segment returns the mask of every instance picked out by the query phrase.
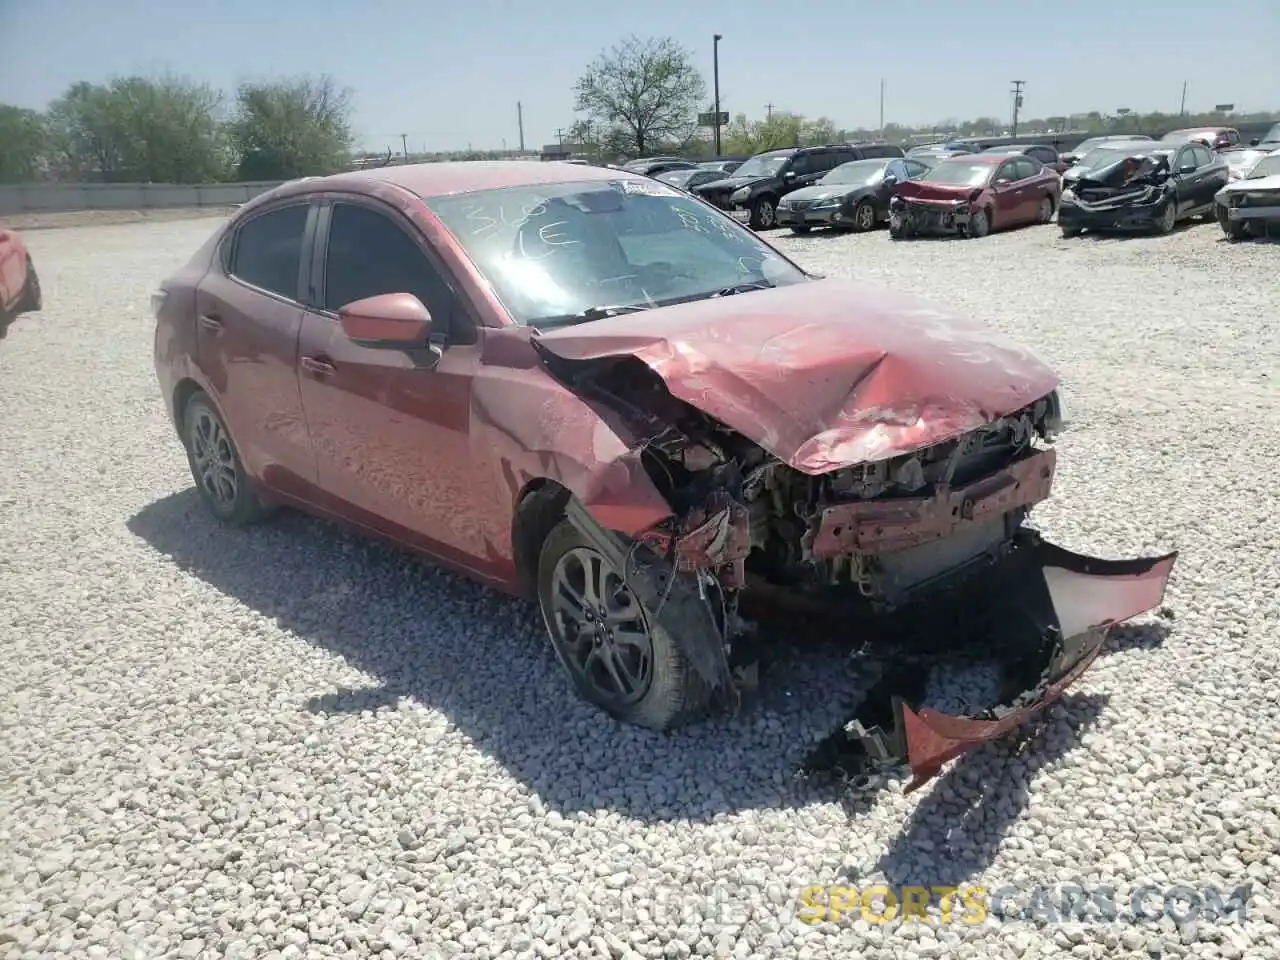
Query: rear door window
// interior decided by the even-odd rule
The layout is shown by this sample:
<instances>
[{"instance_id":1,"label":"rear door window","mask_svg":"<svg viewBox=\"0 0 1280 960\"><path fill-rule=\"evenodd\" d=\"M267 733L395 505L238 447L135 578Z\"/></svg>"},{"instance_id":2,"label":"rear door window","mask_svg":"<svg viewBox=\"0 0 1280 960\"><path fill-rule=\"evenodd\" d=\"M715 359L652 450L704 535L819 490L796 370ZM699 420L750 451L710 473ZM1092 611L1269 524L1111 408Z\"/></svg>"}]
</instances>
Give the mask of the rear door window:
<instances>
[{"instance_id":1,"label":"rear door window","mask_svg":"<svg viewBox=\"0 0 1280 960\"><path fill-rule=\"evenodd\" d=\"M1019 180L1025 179L1037 175L1042 168L1042 164L1038 161L1027 157L1022 157L1015 160L1015 177Z\"/></svg>"},{"instance_id":2,"label":"rear door window","mask_svg":"<svg viewBox=\"0 0 1280 960\"><path fill-rule=\"evenodd\" d=\"M1206 166L1213 162L1213 153L1209 148L1199 145L1193 145L1191 149L1194 160L1198 168Z\"/></svg>"},{"instance_id":3,"label":"rear door window","mask_svg":"<svg viewBox=\"0 0 1280 960\"><path fill-rule=\"evenodd\" d=\"M228 272L235 278L260 289L294 300L299 300L299 284L303 239L309 207L304 202L269 211L253 217L237 228Z\"/></svg>"}]
</instances>

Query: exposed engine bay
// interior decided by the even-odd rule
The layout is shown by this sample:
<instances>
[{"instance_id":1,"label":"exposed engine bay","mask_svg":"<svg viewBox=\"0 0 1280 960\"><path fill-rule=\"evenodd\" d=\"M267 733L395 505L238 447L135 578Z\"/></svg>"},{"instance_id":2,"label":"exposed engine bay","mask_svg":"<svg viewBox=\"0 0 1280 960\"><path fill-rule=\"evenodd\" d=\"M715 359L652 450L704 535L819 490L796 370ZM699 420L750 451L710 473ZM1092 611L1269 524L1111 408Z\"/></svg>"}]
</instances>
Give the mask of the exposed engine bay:
<instances>
[{"instance_id":1,"label":"exposed engine bay","mask_svg":"<svg viewBox=\"0 0 1280 960\"><path fill-rule=\"evenodd\" d=\"M629 427L645 438L641 462L679 519L665 529L651 531L641 539L659 554L674 554L679 569L711 572L730 594L744 586L749 576L805 594L851 593L875 610L892 610L927 589L1002 554L1034 503L1047 497L1053 473L1053 451L1044 447L1061 427L1061 410L1054 394L961 437L902 456L813 476L798 472L737 433L669 394L662 380L641 362L624 359L594 366L574 386L599 397L626 417Z\"/></svg>"}]
</instances>

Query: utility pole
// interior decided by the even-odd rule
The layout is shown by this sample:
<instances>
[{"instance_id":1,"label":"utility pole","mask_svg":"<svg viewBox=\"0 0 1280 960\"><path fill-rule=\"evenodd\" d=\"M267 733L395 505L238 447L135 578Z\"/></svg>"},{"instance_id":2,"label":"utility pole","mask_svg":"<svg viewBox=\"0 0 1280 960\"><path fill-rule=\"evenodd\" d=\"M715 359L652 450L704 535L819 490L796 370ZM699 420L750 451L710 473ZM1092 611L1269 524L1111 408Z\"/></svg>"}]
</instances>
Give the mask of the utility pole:
<instances>
[{"instance_id":1,"label":"utility pole","mask_svg":"<svg viewBox=\"0 0 1280 960\"><path fill-rule=\"evenodd\" d=\"M714 99L713 109L715 113L714 122L714 142L715 152L717 159L721 154L720 98L719 72L718 65L718 44L723 38L722 34L713 34L713 77Z\"/></svg>"},{"instance_id":2,"label":"utility pole","mask_svg":"<svg viewBox=\"0 0 1280 960\"><path fill-rule=\"evenodd\" d=\"M1017 126L1019 110L1023 102L1022 90L1026 83L1026 80L1013 80L1012 83L1013 104L1011 136L1017 137Z\"/></svg>"},{"instance_id":3,"label":"utility pole","mask_svg":"<svg viewBox=\"0 0 1280 960\"><path fill-rule=\"evenodd\" d=\"M525 145L523 119L522 103L517 101L517 110L519 137L519 148L522 155L525 151Z\"/></svg>"},{"instance_id":4,"label":"utility pole","mask_svg":"<svg viewBox=\"0 0 1280 960\"><path fill-rule=\"evenodd\" d=\"M771 103L767 104L766 103L767 119L771 119L772 111L775 106Z\"/></svg>"},{"instance_id":5,"label":"utility pole","mask_svg":"<svg viewBox=\"0 0 1280 960\"><path fill-rule=\"evenodd\" d=\"M1181 117L1185 117L1185 106L1188 83L1184 80L1182 87L1179 115Z\"/></svg>"},{"instance_id":6,"label":"utility pole","mask_svg":"<svg viewBox=\"0 0 1280 960\"><path fill-rule=\"evenodd\" d=\"M879 137L883 139L885 126L884 115L885 89L885 80L881 79L880 83L879 120Z\"/></svg>"},{"instance_id":7,"label":"utility pole","mask_svg":"<svg viewBox=\"0 0 1280 960\"><path fill-rule=\"evenodd\" d=\"M402 133L402 144L403 154L407 163L408 158L407 145L407 134Z\"/></svg>"},{"instance_id":8,"label":"utility pole","mask_svg":"<svg viewBox=\"0 0 1280 960\"><path fill-rule=\"evenodd\" d=\"M563 147L564 143L564 133L561 128L557 128L555 132L560 146Z\"/></svg>"}]
</instances>

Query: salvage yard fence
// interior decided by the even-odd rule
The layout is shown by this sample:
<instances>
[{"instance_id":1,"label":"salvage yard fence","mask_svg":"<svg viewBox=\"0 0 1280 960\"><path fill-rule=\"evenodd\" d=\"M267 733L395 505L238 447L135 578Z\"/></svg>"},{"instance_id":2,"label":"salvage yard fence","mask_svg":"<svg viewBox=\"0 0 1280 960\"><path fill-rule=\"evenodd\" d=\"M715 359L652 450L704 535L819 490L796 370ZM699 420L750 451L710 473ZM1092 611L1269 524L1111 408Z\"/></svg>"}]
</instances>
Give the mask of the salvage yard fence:
<instances>
[{"instance_id":1,"label":"salvage yard fence","mask_svg":"<svg viewBox=\"0 0 1280 960\"><path fill-rule=\"evenodd\" d=\"M196 207L229 207L241 204L279 185L280 181L257 181L251 182L204 184L111 183L35 183L12 185L0 185L0 217L9 215L97 210L135 210Z\"/></svg>"}]
</instances>

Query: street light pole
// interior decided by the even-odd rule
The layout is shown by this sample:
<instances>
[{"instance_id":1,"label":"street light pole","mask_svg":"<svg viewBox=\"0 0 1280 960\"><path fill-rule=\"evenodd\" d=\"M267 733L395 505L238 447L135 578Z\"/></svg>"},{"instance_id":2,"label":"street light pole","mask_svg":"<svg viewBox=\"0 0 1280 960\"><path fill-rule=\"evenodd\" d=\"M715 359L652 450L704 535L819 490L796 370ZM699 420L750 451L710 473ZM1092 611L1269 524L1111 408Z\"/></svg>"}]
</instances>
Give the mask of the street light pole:
<instances>
[{"instance_id":1,"label":"street light pole","mask_svg":"<svg viewBox=\"0 0 1280 960\"><path fill-rule=\"evenodd\" d=\"M715 112L713 130L714 128L714 138L715 152L718 159L721 153L720 99L718 60L718 44L724 38L719 34L713 34L713 75L714 103L713 108Z\"/></svg>"}]
</instances>

